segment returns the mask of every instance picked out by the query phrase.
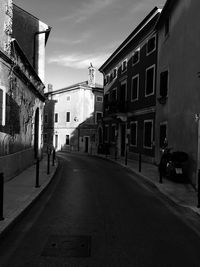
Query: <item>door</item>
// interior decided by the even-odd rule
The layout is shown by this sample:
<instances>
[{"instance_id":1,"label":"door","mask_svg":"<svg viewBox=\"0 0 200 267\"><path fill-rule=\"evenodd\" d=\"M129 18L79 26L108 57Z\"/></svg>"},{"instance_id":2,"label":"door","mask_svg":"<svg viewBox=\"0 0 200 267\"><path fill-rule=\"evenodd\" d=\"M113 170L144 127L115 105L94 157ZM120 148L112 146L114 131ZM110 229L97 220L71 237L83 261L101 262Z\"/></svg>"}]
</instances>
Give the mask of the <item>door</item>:
<instances>
[{"instance_id":1,"label":"door","mask_svg":"<svg viewBox=\"0 0 200 267\"><path fill-rule=\"evenodd\" d=\"M88 153L89 141L89 137L85 137L85 152Z\"/></svg>"}]
</instances>

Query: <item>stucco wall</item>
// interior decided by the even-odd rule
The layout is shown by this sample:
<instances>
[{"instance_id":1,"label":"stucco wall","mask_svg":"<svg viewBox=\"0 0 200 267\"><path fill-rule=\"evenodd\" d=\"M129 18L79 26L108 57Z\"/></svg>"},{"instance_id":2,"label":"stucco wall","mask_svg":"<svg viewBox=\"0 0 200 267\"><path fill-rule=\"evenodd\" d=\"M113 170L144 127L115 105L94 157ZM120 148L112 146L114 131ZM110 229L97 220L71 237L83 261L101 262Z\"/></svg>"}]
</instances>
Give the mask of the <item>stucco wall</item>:
<instances>
[{"instance_id":1,"label":"stucco wall","mask_svg":"<svg viewBox=\"0 0 200 267\"><path fill-rule=\"evenodd\" d=\"M169 83L168 98L166 104L162 105L157 102L156 123L156 145L157 143L156 158L158 162L160 156L159 145L159 126L161 122L166 121L168 122L168 145L174 149L172 150L179 150L187 152L190 158L189 173L192 182L196 185L197 153L198 144L197 131L197 124L194 119L195 113L200 113L200 81L197 74L200 69L200 55L199 51L200 45L200 39L197 37L200 36L200 28L199 19L200 1L193 1L183 0L178 2L170 16L169 36L165 37L164 34L164 28L161 28L159 35L158 64L157 95L159 98L160 78L160 73L165 70L169 70Z\"/></svg>"}]
</instances>

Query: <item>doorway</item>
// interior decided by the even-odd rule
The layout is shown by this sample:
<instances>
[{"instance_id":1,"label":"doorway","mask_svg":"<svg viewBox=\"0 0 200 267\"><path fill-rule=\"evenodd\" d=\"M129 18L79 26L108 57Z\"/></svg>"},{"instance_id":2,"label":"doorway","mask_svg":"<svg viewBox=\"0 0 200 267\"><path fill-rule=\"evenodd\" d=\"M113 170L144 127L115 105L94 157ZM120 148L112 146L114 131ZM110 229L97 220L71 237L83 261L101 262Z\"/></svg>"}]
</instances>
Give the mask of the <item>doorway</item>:
<instances>
[{"instance_id":1,"label":"doorway","mask_svg":"<svg viewBox=\"0 0 200 267\"><path fill-rule=\"evenodd\" d=\"M88 153L89 145L89 137L85 137L85 153Z\"/></svg>"}]
</instances>

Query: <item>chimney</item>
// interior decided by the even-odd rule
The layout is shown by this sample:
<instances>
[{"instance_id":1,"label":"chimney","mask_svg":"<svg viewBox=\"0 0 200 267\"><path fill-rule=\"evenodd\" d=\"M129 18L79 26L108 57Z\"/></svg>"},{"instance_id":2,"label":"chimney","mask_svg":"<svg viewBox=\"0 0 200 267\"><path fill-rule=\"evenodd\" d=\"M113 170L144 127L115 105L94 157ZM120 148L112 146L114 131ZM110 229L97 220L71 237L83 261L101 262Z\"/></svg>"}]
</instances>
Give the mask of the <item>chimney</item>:
<instances>
[{"instance_id":1,"label":"chimney","mask_svg":"<svg viewBox=\"0 0 200 267\"><path fill-rule=\"evenodd\" d=\"M91 87L95 87L95 71L96 71L92 64L93 63L90 63L90 67L87 69L89 70L88 77L88 85Z\"/></svg>"}]
</instances>

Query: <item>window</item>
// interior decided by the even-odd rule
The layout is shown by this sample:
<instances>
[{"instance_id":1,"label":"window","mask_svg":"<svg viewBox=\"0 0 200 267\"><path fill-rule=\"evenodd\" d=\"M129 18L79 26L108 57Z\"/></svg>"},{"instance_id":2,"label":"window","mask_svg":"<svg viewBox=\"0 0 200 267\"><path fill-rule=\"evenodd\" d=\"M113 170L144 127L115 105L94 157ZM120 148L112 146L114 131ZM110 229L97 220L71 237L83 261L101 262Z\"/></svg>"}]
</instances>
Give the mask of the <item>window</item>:
<instances>
[{"instance_id":1,"label":"window","mask_svg":"<svg viewBox=\"0 0 200 267\"><path fill-rule=\"evenodd\" d=\"M55 121L57 124L58 120L58 113L55 113Z\"/></svg>"},{"instance_id":2,"label":"window","mask_svg":"<svg viewBox=\"0 0 200 267\"><path fill-rule=\"evenodd\" d=\"M117 69L116 67L113 71L113 79L117 78Z\"/></svg>"},{"instance_id":3,"label":"window","mask_svg":"<svg viewBox=\"0 0 200 267\"><path fill-rule=\"evenodd\" d=\"M45 132L44 137L44 142L46 145L47 141L47 134Z\"/></svg>"},{"instance_id":4,"label":"window","mask_svg":"<svg viewBox=\"0 0 200 267\"><path fill-rule=\"evenodd\" d=\"M117 141L115 140L116 126L114 123L111 127L111 142L115 143L113 142Z\"/></svg>"},{"instance_id":5,"label":"window","mask_svg":"<svg viewBox=\"0 0 200 267\"><path fill-rule=\"evenodd\" d=\"M103 97L101 96L96 96L96 101L99 102L103 102Z\"/></svg>"},{"instance_id":6,"label":"window","mask_svg":"<svg viewBox=\"0 0 200 267\"><path fill-rule=\"evenodd\" d=\"M161 123L160 126L160 148L163 148L166 143L167 137L167 123L165 122L163 123Z\"/></svg>"},{"instance_id":7,"label":"window","mask_svg":"<svg viewBox=\"0 0 200 267\"><path fill-rule=\"evenodd\" d=\"M150 149L152 148L153 134L153 121L151 120L146 120L148 121L144 121L144 148Z\"/></svg>"},{"instance_id":8,"label":"window","mask_svg":"<svg viewBox=\"0 0 200 267\"><path fill-rule=\"evenodd\" d=\"M163 71L165 72L161 72L160 75L160 96L162 97L166 97L168 94L168 71Z\"/></svg>"},{"instance_id":9,"label":"window","mask_svg":"<svg viewBox=\"0 0 200 267\"><path fill-rule=\"evenodd\" d=\"M69 145L70 144L70 140L69 135L66 135L66 145Z\"/></svg>"},{"instance_id":10,"label":"window","mask_svg":"<svg viewBox=\"0 0 200 267\"><path fill-rule=\"evenodd\" d=\"M136 148L137 144L137 132L138 124L135 120L134 122L131 122L130 127L130 144L131 146L135 146Z\"/></svg>"},{"instance_id":11,"label":"window","mask_svg":"<svg viewBox=\"0 0 200 267\"><path fill-rule=\"evenodd\" d=\"M125 72L127 69L127 59L123 61L122 64L122 72Z\"/></svg>"},{"instance_id":12,"label":"window","mask_svg":"<svg viewBox=\"0 0 200 267\"><path fill-rule=\"evenodd\" d=\"M147 43L146 50L147 55L153 52L156 48L156 38L154 35L153 37L149 39Z\"/></svg>"},{"instance_id":13,"label":"window","mask_svg":"<svg viewBox=\"0 0 200 267\"><path fill-rule=\"evenodd\" d=\"M140 56L140 51L138 48L134 53L132 57L132 65L134 65L139 62Z\"/></svg>"},{"instance_id":14,"label":"window","mask_svg":"<svg viewBox=\"0 0 200 267\"><path fill-rule=\"evenodd\" d=\"M103 114L102 112L96 112L96 123L98 123L98 121L102 118Z\"/></svg>"},{"instance_id":15,"label":"window","mask_svg":"<svg viewBox=\"0 0 200 267\"><path fill-rule=\"evenodd\" d=\"M71 100L71 96L69 95L67 95L66 100L69 101Z\"/></svg>"},{"instance_id":16,"label":"window","mask_svg":"<svg viewBox=\"0 0 200 267\"><path fill-rule=\"evenodd\" d=\"M154 89L155 73L155 65L152 66L147 69L146 70L145 85L145 96L149 96L154 94Z\"/></svg>"},{"instance_id":17,"label":"window","mask_svg":"<svg viewBox=\"0 0 200 267\"><path fill-rule=\"evenodd\" d=\"M117 88L113 88L115 89L112 89L111 94L111 101L116 101L117 99Z\"/></svg>"},{"instance_id":18,"label":"window","mask_svg":"<svg viewBox=\"0 0 200 267\"><path fill-rule=\"evenodd\" d=\"M105 125L105 133L104 134L105 142L108 142L109 136L109 126L107 125Z\"/></svg>"},{"instance_id":19,"label":"window","mask_svg":"<svg viewBox=\"0 0 200 267\"><path fill-rule=\"evenodd\" d=\"M48 116L49 115L45 114L45 119L44 117L45 123L48 123Z\"/></svg>"},{"instance_id":20,"label":"window","mask_svg":"<svg viewBox=\"0 0 200 267\"><path fill-rule=\"evenodd\" d=\"M134 101L138 99L139 85L139 74L135 76L133 77L132 77L131 92L131 101Z\"/></svg>"},{"instance_id":21,"label":"window","mask_svg":"<svg viewBox=\"0 0 200 267\"><path fill-rule=\"evenodd\" d=\"M109 83L110 79L110 74L107 74L105 78L105 85Z\"/></svg>"},{"instance_id":22,"label":"window","mask_svg":"<svg viewBox=\"0 0 200 267\"><path fill-rule=\"evenodd\" d=\"M70 122L70 112L67 112L66 115L66 122Z\"/></svg>"},{"instance_id":23,"label":"window","mask_svg":"<svg viewBox=\"0 0 200 267\"><path fill-rule=\"evenodd\" d=\"M165 19L164 28L165 35L166 37L169 33L169 18L167 18Z\"/></svg>"},{"instance_id":24,"label":"window","mask_svg":"<svg viewBox=\"0 0 200 267\"><path fill-rule=\"evenodd\" d=\"M59 147L58 146L58 135L55 135L55 148Z\"/></svg>"}]
</instances>

